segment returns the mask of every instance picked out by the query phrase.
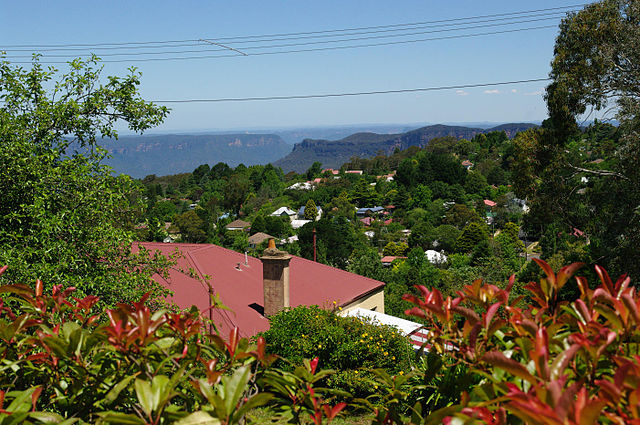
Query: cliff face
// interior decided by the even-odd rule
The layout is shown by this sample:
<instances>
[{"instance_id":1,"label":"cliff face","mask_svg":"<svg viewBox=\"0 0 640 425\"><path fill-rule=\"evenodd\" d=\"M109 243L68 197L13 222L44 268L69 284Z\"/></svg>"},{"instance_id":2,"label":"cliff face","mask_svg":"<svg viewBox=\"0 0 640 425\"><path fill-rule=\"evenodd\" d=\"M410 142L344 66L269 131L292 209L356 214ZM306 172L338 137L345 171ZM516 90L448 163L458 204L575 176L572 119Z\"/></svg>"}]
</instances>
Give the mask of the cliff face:
<instances>
[{"instance_id":1,"label":"cliff face","mask_svg":"<svg viewBox=\"0 0 640 425\"><path fill-rule=\"evenodd\" d=\"M246 165L265 164L282 157L292 150L278 135L264 134L224 134L222 135L170 135L124 136L115 141L109 139L102 144L112 156L104 162L112 167L116 173L123 173L138 178L151 174L166 175L193 171L197 166L207 163L211 166L221 161L233 167L242 163Z\"/></svg>"},{"instance_id":2,"label":"cliff face","mask_svg":"<svg viewBox=\"0 0 640 425\"><path fill-rule=\"evenodd\" d=\"M365 133L357 133L337 141L307 139L295 145L292 152L283 158L272 163L276 166L281 167L284 172L295 171L300 173L305 171L316 161L321 162L323 167L338 168L354 156L363 157L370 157L379 153L390 154L397 148L402 150L412 146L425 147L431 139L450 136L450 137L470 139L479 134L494 131L505 131L508 137L513 137L518 132L536 126L532 124L506 124L494 128L484 129L457 126L435 125L425 127L400 134L391 135L387 134Z\"/></svg>"}]
</instances>

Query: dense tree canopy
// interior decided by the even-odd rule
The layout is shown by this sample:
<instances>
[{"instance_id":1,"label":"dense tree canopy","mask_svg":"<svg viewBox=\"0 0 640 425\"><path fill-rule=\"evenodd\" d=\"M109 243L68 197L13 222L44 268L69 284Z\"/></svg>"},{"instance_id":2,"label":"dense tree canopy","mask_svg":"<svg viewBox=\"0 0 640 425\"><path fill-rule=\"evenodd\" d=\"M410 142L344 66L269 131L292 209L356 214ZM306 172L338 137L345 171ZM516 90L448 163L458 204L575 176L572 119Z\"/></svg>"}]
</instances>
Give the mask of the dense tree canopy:
<instances>
[{"instance_id":1,"label":"dense tree canopy","mask_svg":"<svg viewBox=\"0 0 640 425\"><path fill-rule=\"evenodd\" d=\"M580 12L571 14L563 20L556 43L551 74L552 81L547 90L546 97L550 118L541 129L520 134L514 142L514 186L519 197L529 199L531 211L525 218L525 229L529 234L542 235L548 226L555 223L562 234L585 234L588 254L582 261L596 261L612 270L614 274L628 272L635 277L640 276L640 257L637 248L640 244L640 84L640 54L637 47L640 42L640 2L628 0L605 0L588 5ZM620 124L618 128L597 121L582 132L577 125L593 110L602 110L608 118L616 118Z\"/></svg>"},{"instance_id":2,"label":"dense tree canopy","mask_svg":"<svg viewBox=\"0 0 640 425\"><path fill-rule=\"evenodd\" d=\"M4 61L0 62L0 191L0 264L9 264L9 269L2 279L17 283L32 283L38 277L50 285L61 284L76 286L81 294L100 295L106 304L135 299L148 290L160 291L148 278L159 264L130 253L136 216L140 212L134 198L136 187L127 176L112 177L110 169L100 163L106 153L99 148L99 138L117 136L114 126L119 121L127 122L130 130L142 131L160 123L168 113L167 109L145 102L138 96L139 74L133 70L125 77L109 77L104 83L96 59L71 61L67 74L60 74L53 68L45 69L35 58L30 69L23 69Z\"/></svg>"}]
</instances>

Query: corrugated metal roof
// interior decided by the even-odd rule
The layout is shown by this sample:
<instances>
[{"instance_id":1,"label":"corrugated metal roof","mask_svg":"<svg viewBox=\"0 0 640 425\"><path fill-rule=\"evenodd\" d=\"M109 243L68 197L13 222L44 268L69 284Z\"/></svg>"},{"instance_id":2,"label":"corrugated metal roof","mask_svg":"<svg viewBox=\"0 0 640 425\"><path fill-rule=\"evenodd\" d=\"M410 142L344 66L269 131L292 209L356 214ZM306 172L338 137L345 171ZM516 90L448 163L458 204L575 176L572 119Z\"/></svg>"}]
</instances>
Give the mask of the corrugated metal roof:
<instances>
[{"instance_id":1,"label":"corrugated metal roof","mask_svg":"<svg viewBox=\"0 0 640 425\"><path fill-rule=\"evenodd\" d=\"M222 247L210 244L169 244L144 242L134 244L134 251L138 244L151 251L159 250L163 255L170 255L177 248L184 257L178 259L177 267L185 272L171 268L168 280L159 275L154 275L153 279L164 285L175 293L170 299L183 310L195 305L201 310L206 310L209 306L209 290L203 283L189 276L188 270L192 269L200 277L209 276L212 289L232 312L216 309L212 313L214 323L224 336L234 327L238 326L242 336L252 336L269 328L268 320L257 310L263 307L263 287L262 264L260 260ZM321 307L332 307L334 301L339 305L344 306L383 287L384 283L292 255L290 266L290 303L292 308L301 305L317 305Z\"/></svg>"},{"instance_id":2,"label":"corrugated metal roof","mask_svg":"<svg viewBox=\"0 0 640 425\"><path fill-rule=\"evenodd\" d=\"M427 342L428 332L422 324L382 313L361 308L356 308L343 314L346 316L365 318L372 321L373 323L395 327L403 335L409 337L414 348L418 349Z\"/></svg>"}]
</instances>

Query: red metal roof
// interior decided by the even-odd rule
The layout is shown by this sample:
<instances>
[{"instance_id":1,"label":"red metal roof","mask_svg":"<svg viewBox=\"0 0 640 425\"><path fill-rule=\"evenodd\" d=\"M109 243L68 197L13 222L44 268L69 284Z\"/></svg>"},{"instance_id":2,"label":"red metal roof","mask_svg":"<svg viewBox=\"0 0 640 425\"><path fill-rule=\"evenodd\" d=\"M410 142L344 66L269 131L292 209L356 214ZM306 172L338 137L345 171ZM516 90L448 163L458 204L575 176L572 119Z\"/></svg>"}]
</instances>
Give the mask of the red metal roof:
<instances>
[{"instance_id":1,"label":"red metal roof","mask_svg":"<svg viewBox=\"0 0 640 425\"><path fill-rule=\"evenodd\" d=\"M399 259L405 259L408 257L402 256L383 256L381 260L382 263L392 263L394 260Z\"/></svg>"},{"instance_id":2,"label":"red metal roof","mask_svg":"<svg viewBox=\"0 0 640 425\"><path fill-rule=\"evenodd\" d=\"M497 203L493 201L489 200L484 200L484 203L486 206L493 207L497 205Z\"/></svg>"},{"instance_id":3,"label":"red metal roof","mask_svg":"<svg viewBox=\"0 0 640 425\"><path fill-rule=\"evenodd\" d=\"M362 219L359 220L366 226L370 226L374 221L374 219L370 217L366 217Z\"/></svg>"},{"instance_id":4,"label":"red metal roof","mask_svg":"<svg viewBox=\"0 0 640 425\"><path fill-rule=\"evenodd\" d=\"M168 280L159 275L153 275L154 279L174 292L170 300L183 310L195 305L201 310L206 310L209 306L209 290L205 285L188 275L188 270L192 269L200 276L209 276L213 290L220 298L223 304L230 308L231 312L218 309L213 309L212 318L222 335L226 335L235 326L239 327L242 336L251 336L268 329L269 321L254 308L263 308L263 287L262 264L259 259L249 256L245 265L245 255L216 245L206 244L170 244L143 242L134 244L134 249L138 244L151 251L159 250L165 255L171 254L178 248L183 257L178 259L177 268L187 271L170 270ZM292 255L290 263L290 303L292 308L301 305L316 305L329 308L334 306L333 302L340 306L344 306L383 287L384 283Z\"/></svg>"}]
</instances>

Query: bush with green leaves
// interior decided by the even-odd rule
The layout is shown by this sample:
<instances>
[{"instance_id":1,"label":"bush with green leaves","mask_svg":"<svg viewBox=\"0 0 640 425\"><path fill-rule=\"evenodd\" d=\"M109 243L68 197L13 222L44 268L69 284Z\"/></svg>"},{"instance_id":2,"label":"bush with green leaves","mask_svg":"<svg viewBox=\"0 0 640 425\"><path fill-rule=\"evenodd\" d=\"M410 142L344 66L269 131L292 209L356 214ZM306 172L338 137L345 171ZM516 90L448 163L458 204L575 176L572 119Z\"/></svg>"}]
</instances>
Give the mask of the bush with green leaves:
<instances>
[{"instance_id":1,"label":"bush with green leaves","mask_svg":"<svg viewBox=\"0 0 640 425\"><path fill-rule=\"evenodd\" d=\"M290 373L271 367L275 357L266 353L264 337L252 345L245 339L239 338L237 328L223 339L196 308L179 314L162 310L152 311L145 303L145 298L131 305L122 304L103 313L97 307L98 297L72 298L73 288L63 289L57 284L49 295L45 294L42 281L36 281L35 290L23 285L0 285L0 424L132 424L147 425L168 424L193 425L197 424L226 425L245 423L246 413L257 406L272 405L276 416L281 415L289 419L313 418L314 423L319 424L333 418L344 408L344 404L332 404L332 394L313 384L333 372L316 370L317 361L307 362ZM0 269L0 275L7 270L5 266Z\"/></svg>"},{"instance_id":2,"label":"bush with green leaves","mask_svg":"<svg viewBox=\"0 0 640 425\"><path fill-rule=\"evenodd\" d=\"M267 342L268 352L277 354L283 358L281 368L290 369L302 363L304 359L318 357L321 367L335 370L336 374L328 379L327 384L332 387L342 389L351 393L355 396L366 396L376 391L366 379L371 377L370 370L379 368L391 373L410 370L413 353L409 340L392 327L373 323L356 317L343 317L332 311L315 306L300 306L279 313L270 318L270 329L263 334Z\"/></svg>"}]
</instances>

